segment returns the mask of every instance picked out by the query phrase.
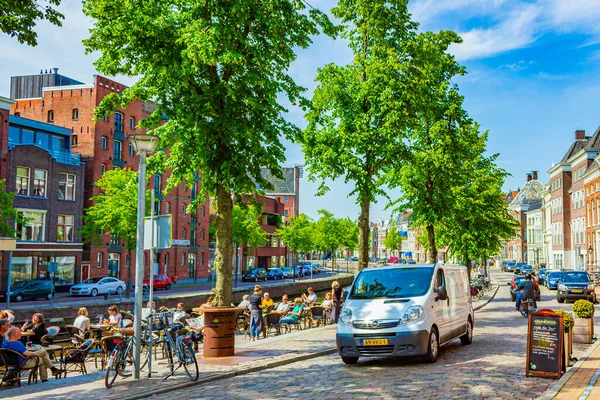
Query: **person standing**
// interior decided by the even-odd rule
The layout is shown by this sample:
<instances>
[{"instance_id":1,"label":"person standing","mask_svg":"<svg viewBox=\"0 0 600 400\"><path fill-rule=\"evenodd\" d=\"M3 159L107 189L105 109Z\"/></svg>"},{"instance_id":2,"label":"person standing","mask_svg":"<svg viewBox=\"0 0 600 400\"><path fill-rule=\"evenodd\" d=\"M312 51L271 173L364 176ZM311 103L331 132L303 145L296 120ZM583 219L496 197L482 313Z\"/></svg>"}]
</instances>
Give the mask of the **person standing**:
<instances>
[{"instance_id":1,"label":"person standing","mask_svg":"<svg viewBox=\"0 0 600 400\"><path fill-rule=\"evenodd\" d=\"M252 341L258 340L260 334L263 328L262 303L262 288L257 284L254 289L254 293L250 296L251 310L251 315L250 336Z\"/></svg>"},{"instance_id":2,"label":"person standing","mask_svg":"<svg viewBox=\"0 0 600 400\"><path fill-rule=\"evenodd\" d=\"M337 323L341 309L342 295L343 291L338 281L334 281L332 284L332 293L331 293L333 300L333 311L332 313L334 322Z\"/></svg>"}]
</instances>

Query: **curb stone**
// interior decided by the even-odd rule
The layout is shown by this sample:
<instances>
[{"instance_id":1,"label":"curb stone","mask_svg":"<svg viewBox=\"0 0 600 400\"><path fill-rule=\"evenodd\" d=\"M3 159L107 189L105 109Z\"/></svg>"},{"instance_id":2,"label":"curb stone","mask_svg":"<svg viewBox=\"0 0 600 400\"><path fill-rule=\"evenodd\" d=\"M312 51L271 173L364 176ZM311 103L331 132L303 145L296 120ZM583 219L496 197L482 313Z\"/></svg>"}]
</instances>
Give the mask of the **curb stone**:
<instances>
[{"instance_id":1,"label":"curb stone","mask_svg":"<svg viewBox=\"0 0 600 400\"><path fill-rule=\"evenodd\" d=\"M477 305L474 309L474 311L477 311L481 309L489 303L494 299L498 291L500 286L498 285L497 285L495 290L491 297L483 303L479 305Z\"/></svg>"},{"instance_id":2,"label":"curb stone","mask_svg":"<svg viewBox=\"0 0 600 400\"><path fill-rule=\"evenodd\" d=\"M600 340L598 340L588 348L578 360L575 365L568 370L561 378L550 385L541 395L536 398L538 400L550 400L554 398L560 391L566 383L570 380L573 375L582 365L589 357L600 344Z\"/></svg>"}]
</instances>

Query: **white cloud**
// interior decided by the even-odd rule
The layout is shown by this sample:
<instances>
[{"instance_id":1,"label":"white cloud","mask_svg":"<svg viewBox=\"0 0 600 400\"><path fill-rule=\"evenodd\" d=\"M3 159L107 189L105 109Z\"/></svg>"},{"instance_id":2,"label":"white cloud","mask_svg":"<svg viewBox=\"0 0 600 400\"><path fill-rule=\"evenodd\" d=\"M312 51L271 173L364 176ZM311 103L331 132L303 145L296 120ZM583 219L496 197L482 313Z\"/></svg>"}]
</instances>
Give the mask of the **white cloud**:
<instances>
[{"instance_id":1,"label":"white cloud","mask_svg":"<svg viewBox=\"0 0 600 400\"><path fill-rule=\"evenodd\" d=\"M523 60L521 60L516 63L510 64L506 64L502 66L501 67L509 70L513 72L518 72L527 69L530 65L534 64L534 61L531 61L527 62Z\"/></svg>"},{"instance_id":2,"label":"white cloud","mask_svg":"<svg viewBox=\"0 0 600 400\"><path fill-rule=\"evenodd\" d=\"M571 77L569 74L553 74L542 71L543 72L539 72L536 76L541 79L546 80L554 81L559 80L563 80L567 79Z\"/></svg>"}]
</instances>

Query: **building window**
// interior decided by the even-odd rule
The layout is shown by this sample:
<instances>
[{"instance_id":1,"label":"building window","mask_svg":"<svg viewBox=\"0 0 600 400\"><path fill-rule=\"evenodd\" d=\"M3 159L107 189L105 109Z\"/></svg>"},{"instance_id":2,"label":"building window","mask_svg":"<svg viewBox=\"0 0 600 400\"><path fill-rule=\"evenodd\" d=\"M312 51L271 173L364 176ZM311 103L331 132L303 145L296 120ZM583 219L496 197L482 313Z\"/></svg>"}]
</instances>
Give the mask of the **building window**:
<instances>
[{"instance_id":1,"label":"building window","mask_svg":"<svg viewBox=\"0 0 600 400\"><path fill-rule=\"evenodd\" d=\"M168 267L169 261L169 253L165 253L164 262L164 273L167 274Z\"/></svg>"},{"instance_id":2,"label":"building window","mask_svg":"<svg viewBox=\"0 0 600 400\"><path fill-rule=\"evenodd\" d=\"M184 266L185 264L185 253L182 253L181 256L181 266Z\"/></svg>"},{"instance_id":3,"label":"building window","mask_svg":"<svg viewBox=\"0 0 600 400\"><path fill-rule=\"evenodd\" d=\"M108 274L106 274L110 277L119 278L119 273L120 255L117 253L109 253L108 258Z\"/></svg>"},{"instance_id":4,"label":"building window","mask_svg":"<svg viewBox=\"0 0 600 400\"><path fill-rule=\"evenodd\" d=\"M60 173L59 180L59 185L58 189L59 193L58 200L67 200L74 201L75 199L76 175L72 174L64 173Z\"/></svg>"},{"instance_id":5,"label":"building window","mask_svg":"<svg viewBox=\"0 0 600 400\"><path fill-rule=\"evenodd\" d=\"M76 147L78 144L78 136L76 135L72 135L71 138L71 145L72 147Z\"/></svg>"},{"instance_id":6,"label":"building window","mask_svg":"<svg viewBox=\"0 0 600 400\"><path fill-rule=\"evenodd\" d=\"M154 203L154 214L156 215L160 215L160 201L156 200Z\"/></svg>"},{"instance_id":7,"label":"building window","mask_svg":"<svg viewBox=\"0 0 600 400\"><path fill-rule=\"evenodd\" d=\"M196 231L195 229L191 229L190 232L190 246L195 247L196 247Z\"/></svg>"},{"instance_id":8,"label":"building window","mask_svg":"<svg viewBox=\"0 0 600 400\"><path fill-rule=\"evenodd\" d=\"M103 264L102 266L103 257L103 253L98 253L97 256L97 268L102 268Z\"/></svg>"},{"instance_id":9,"label":"building window","mask_svg":"<svg viewBox=\"0 0 600 400\"><path fill-rule=\"evenodd\" d=\"M288 214L288 210L284 210L284 216L286 216L287 217L289 213Z\"/></svg>"},{"instance_id":10,"label":"building window","mask_svg":"<svg viewBox=\"0 0 600 400\"><path fill-rule=\"evenodd\" d=\"M199 262L201 266L203 263L203 253L199 253Z\"/></svg>"},{"instance_id":11,"label":"building window","mask_svg":"<svg viewBox=\"0 0 600 400\"><path fill-rule=\"evenodd\" d=\"M192 201L196 199L197 187L197 183L194 182L193 187L192 185L191 199Z\"/></svg>"},{"instance_id":12,"label":"building window","mask_svg":"<svg viewBox=\"0 0 600 400\"><path fill-rule=\"evenodd\" d=\"M14 116L20 117L20 112L16 112L15 111Z\"/></svg>"},{"instance_id":13,"label":"building window","mask_svg":"<svg viewBox=\"0 0 600 400\"><path fill-rule=\"evenodd\" d=\"M79 113L78 109L73 109L72 112L72 119L74 120L78 120L79 114Z\"/></svg>"},{"instance_id":14,"label":"building window","mask_svg":"<svg viewBox=\"0 0 600 400\"><path fill-rule=\"evenodd\" d=\"M122 159L122 142L117 140L115 140L114 143L114 161L121 161Z\"/></svg>"},{"instance_id":15,"label":"building window","mask_svg":"<svg viewBox=\"0 0 600 400\"><path fill-rule=\"evenodd\" d=\"M105 164L101 164L100 167L101 177L106 171L106 166Z\"/></svg>"},{"instance_id":16,"label":"building window","mask_svg":"<svg viewBox=\"0 0 600 400\"><path fill-rule=\"evenodd\" d=\"M34 181L33 196L40 197L46 197L46 187L47 175L47 171L43 170L37 170L37 168L34 172Z\"/></svg>"},{"instance_id":17,"label":"building window","mask_svg":"<svg viewBox=\"0 0 600 400\"><path fill-rule=\"evenodd\" d=\"M102 149L107 149L107 139L106 137L102 137L101 140L101 145Z\"/></svg>"},{"instance_id":18,"label":"building window","mask_svg":"<svg viewBox=\"0 0 600 400\"><path fill-rule=\"evenodd\" d=\"M201 206L200 209L200 216L204 216L205 215L205 211L204 206Z\"/></svg>"},{"instance_id":19,"label":"building window","mask_svg":"<svg viewBox=\"0 0 600 400\"><path fill-rule=\"evenodd\" d=\"M122 114L117 112L117 113L114 114L114 133L123 133L123 116Z\"/></svg>"},{"instance_id":20,"label":"building window","mask_svg":"<svg viewBox=\"0 0 600 400\"><path fill-rule=\"evenodd\" d=\"M284 197L284 202L288 202L289 201L289 197L287 196Z\"/></svg>"},{"instance_id":21,"label":"building window","mask_svg":"<svg viewBox=\"0 0 600 400\"><path fill-rule=\"evenodd\" d=\"M128 146L128 154L129 156L133 156L134 154L133 146L130 143Z\"/></svg>"},{"instance_id":22,"label":"building window","mask_svg":"<svg viewBox=\"0 0 600 400\"><path fill-rule=\"evenodd\" d=\"M29 190L29 177L30 169L25 167L17 167L16 188L16 193L19 195L25 195L25 196L29 195L28 188Z\"/></svg>"},{"instance_id":23,"label":"building window","mask_svg":"<svg viewBox=\"0 0 600 400\"><path fill-rule=\"evenodd\" d=\"M165 205L165 213L168 214L170 213L170 202L166 202Z\"/></svg>"},{"instance_id":24,"label":"building window","mask_svg":"<svg viewBox=\"0 0 600 400\"><path fill-rule=\"evenodd\" d=\"M189 253L188 258L188 278L196 279L196 255L193 253Z\"/></svg>"},{"instance_id":25,"label":"building window","mask_svg":"<svg viewBox=\"0 0 600 400\"><path fill-rule=\"evenodd\" d=\"M183 229L181 231L181 239L184 240L186 239L186 231L187 230Z\"/></svg>"},{"instance_id":26,"label":"building window","mask_svg":"<svg viewBox=\"0 0 600 400\"><path fill-rule=\"evenodd\" d=\"M54 112L53 110L49 110L47 116L47 121L49 122L53 122L54 120Z\"/></svg>"},{"instance_id":27,"label":"building window","mask_svg":"<svg viewBox=\"0 0 600 400\"><path fill-rule=\"evenodd\" d=\"M74 219L74 215L58 215L57 232L57 241L68 242L73 242Z\"/></svg>"},{"instance_id":28,"label":"building window","mask_svg":"<svg viewBox=\"0 0 600 400\"><path fill-rule=\"evenodd\" d=\"M102 121L107 122L108 122L108 116L104 115L103 117L102 115Z\"/></svg>"},{"instance_id":29,"label":"building window","mask_svg":"<svg viewBox=\"0 0 600 400\"><path fill-rule=\"evenodd\" d=\"M184 216L186 213L186 205L184 204L182 204L182 212L181 212Z\"/></svg>"},{"instance_id":30,"label":"building window","mask_svg":"<svg viewBox=\"0 0 600 400\"><path fill-rule=\"evenodd\" d=\"M24 225L18 224L16 228L18 236L20 240L35 241L44 241L44 233L45 213L29 211L25 211L23 212L19 212L19 216L23 219L27 220Z\"/></svg>"},{"instance_id":31,"label":"building window","mask_svg":"<svg viewBox=\"0 0 600 400\"><path fill-rule=\"evenodd\" d=\"M204 230L201 230L200 233L200 240L204 240Z\"/></svg>"},{"instance_id":32,"label":"building window","mask_svg":"<svg viewBox=\"0 0 600 400\"><path fill-rule=\"evenodd\" d=\"M154 175L154 188L155 196L156 196L160 195L161 191L161 176L159 175Z\"/></svg>"},{"instance_id":33,"label":"building window","mask_svg":"<svg viewBox=\"0 0 600 400\"><path fill-rule=\"evenodd\" d=\"M134 117L130 117L129 122L129 126L130 130L134 130L135 128L135 119Z\"/></svg>"}]
</instances>

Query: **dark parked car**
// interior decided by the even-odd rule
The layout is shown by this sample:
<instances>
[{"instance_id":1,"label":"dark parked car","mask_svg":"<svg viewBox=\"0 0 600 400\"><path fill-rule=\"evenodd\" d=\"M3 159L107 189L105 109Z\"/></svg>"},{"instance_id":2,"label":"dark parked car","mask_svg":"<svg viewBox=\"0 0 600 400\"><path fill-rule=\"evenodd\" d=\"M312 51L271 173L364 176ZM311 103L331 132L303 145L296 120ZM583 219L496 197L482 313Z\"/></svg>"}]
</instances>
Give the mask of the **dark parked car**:
<instances>
[{"instance_id":1,"label":"dark parked car","mask_svg":"<svg viewBox=\"0 0 600 400\"><path fill-rule=\"evenodd\" d=\"M515 275L512 280L511 283L511 289L513 290L517 288L526 278L526 276L524 275ZM534 279L534 286L535 300L540 302L541 298L541 294L539 286L539 284L534 276L533 281ZM511 291L511 300L514 302L516 299L516 293L515 293Z\"/></svg>"},{"instance_id":2,"label":"dark parked car","mask_svg":"<svg viewBox=\"0 0 600 400\"><path fill-rule=\"evenodd\" d=\"M49 300L53 297L55 290L53 283L51 281L40 279L35 279L33 280L17 282L11 285L10 294L10 299L19 302L26 300L46 299ZM6 291L2 291L0 294L0 298L6 299Z\"/></svg>"},{"instance_id":3,"label":"dark parked car","mask_svg":"<svg viewBox=\"0 0 600 400\"><path fill-rule=\"evenodd\" d=\"M360 259L356 256L354 256L350 259L353 261L357 261Z\"/></svg>"},{"instance_id":4,"label":"dark parked car","mask_svg":"<svg viewBox=\"0 0 600 400\"><path fill-rule=\"evenodd\" d=\"M523 273L521 269L522 269L522 267L526 266L526 263L522 262L517 262L515 265L514 270L515 274L521 274Z\"/></svg>"},{"instance_id":5,"label":"dark parked car","mask_svg":"<svg viewBox=\"0 0 600 400\"><path fill-rule=\"evenodd\" d=\"M294 267L294 276L297 277L301 277L305 276L305 272L303 267L299 266L295 266L297 267Z\"/></svg>"},{"instance_id":6,"label":"dark parked car","mask_svg":"<svg viewBox=\"0 0 600 400\"><path fill-rule=\"evenodd\" d=\"M558 282L557 301L562 304L566 300L570 300L585 299L594 302L596 301L595 286L587 272L581 271L569 271L567 272L563 272L559 284Z\"/></svg>"},{"instance_id":7,"label":"dark parked car","mask_svg":"<svg viewBox=\"0 0 600 400\"><path fill-rule=\"evenodd\" d=\"M267 273L265 269L263 268L256 268L242 276L242 280L245 281L253 281L257 282L261 280L267 281Z\"/></svg>"},{"instance_id":8,"label":"dark parked car","mask_svg":"<svg viewBox=\"0 0 600 400\"><path fill-rule=\"evenodd\" d=\"M411 257L411 259L408 259L407 263L410 264L416 264L415 259L414 261Z\"/></svg>"},{"instance_id":9,"label":"dark parked car","mask_svg":"<svg viewBox=\"0 0 600 400\"><path fill-rule=\"evenodd\" d=\"M529 265L524 265L520 267L520 273L525 275L533 272L533 266Z\"/></svg>"},{"instance_id":10,"label":"dark parked car","mask_svg":"<svg viewBox=\"0 0 600 400\"><path fill-rule=\"evenodd\" d=\"M502 269L503 271L508 272L515 272L516 262L509 261L505 261L503 264Z\"/></svg>"},{"instance_id":11,"label":"dark parked car","mask_svg":"<svg viewBox=\"0 0 600 400\"><path fill-rule=\"evenodd\" d=\"M540 284L544 285L546 284L547 274L547 269L545 268L541 268L538 272L538 280Z\"/></svg>"},{"instance_id":12,"label":"dark parked car","mask_svg":"<svg viewBox=\"0 0 600 400\"><path fill-rule=\"evenodd\" d=\"M548 271L547 273L546 286L550 289L557 289L558 287L559 282L563 273L562 271Z\"/></svg>"},{"instance_id":13,"label":"dark parked car","mask_svg":"<svg viewBox=\"0 0 600 400\"><path fill-rule=\"evenodd\" d=\"M282 269L280 268L271 268L267 273L267 279L277 280L278 279L284 279L284 274Z\"/></svg>"}]
</instances>

